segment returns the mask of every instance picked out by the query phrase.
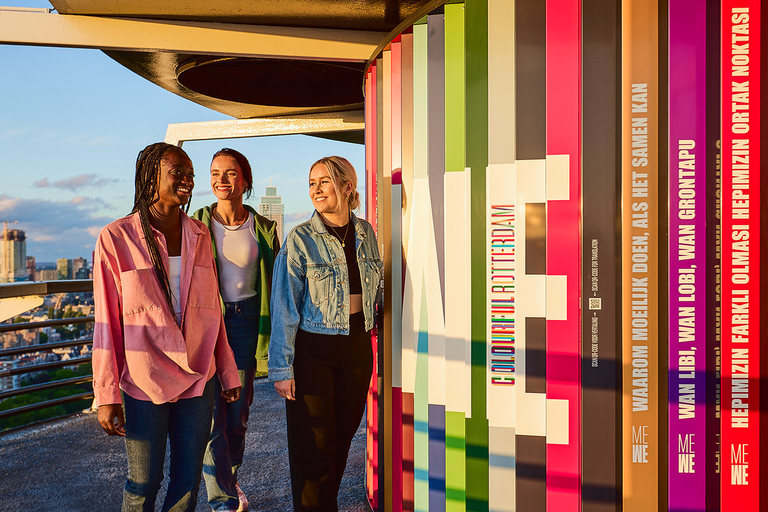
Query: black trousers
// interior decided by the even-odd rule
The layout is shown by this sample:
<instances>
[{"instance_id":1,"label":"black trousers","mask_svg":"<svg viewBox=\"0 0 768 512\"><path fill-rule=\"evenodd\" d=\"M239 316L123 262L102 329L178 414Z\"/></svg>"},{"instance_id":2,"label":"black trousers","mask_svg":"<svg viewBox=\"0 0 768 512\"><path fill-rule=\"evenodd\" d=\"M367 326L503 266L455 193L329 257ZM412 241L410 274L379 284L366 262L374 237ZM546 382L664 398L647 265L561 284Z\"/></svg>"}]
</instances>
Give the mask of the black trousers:
<instances>
[{"instance_id":1,"label":"black trousers","mask_svg":"<svg viewBox=\"0 0 768 512\"><path fill-rule=\"evenodd\" d=\"M321 335L298 330L293 365L296 390L296 401L286 401L287 431L294 511L306 511L337 512L337 495L346 464L350 445L363 415L373 367L373 356L369 333L364 330L364 316L362 312L350 316L350 335Z\"/></svg>"}]
</instances>

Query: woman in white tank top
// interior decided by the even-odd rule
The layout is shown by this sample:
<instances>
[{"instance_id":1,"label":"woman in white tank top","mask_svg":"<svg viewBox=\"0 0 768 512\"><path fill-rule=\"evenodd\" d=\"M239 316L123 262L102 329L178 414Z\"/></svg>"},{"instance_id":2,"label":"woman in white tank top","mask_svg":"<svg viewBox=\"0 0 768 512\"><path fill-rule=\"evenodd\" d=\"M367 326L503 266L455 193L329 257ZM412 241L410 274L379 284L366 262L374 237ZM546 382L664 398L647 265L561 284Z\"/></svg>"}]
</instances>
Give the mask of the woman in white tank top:
<instances>
[{"instance_id":1,"label":"woman in white tank top","mask_svg":"<svg viewBox=\"0 0 768 512\"><path fill-rule=\"evenodd\" d=\"M279 250L276 223L263 217L242 201L251 195L253 181L251 167L244 155L234 150L225 148L214 155L210 168L211 186L217 202L194 213L192 217L202 221L209 227L217 263L219 286L224 312L224 319L229 343L234 353L242 385L242 394L238 401L229 403L219 400L215 403L213 424L204 462L204 474L209 504L213 510L230 511L248 510L248 501L238 482L237 474L243 459L249 408L253 400L253 382L257 371L265 372L270 332L270 318L269 305L274 257Z\"/></svg>"}]
</instances>

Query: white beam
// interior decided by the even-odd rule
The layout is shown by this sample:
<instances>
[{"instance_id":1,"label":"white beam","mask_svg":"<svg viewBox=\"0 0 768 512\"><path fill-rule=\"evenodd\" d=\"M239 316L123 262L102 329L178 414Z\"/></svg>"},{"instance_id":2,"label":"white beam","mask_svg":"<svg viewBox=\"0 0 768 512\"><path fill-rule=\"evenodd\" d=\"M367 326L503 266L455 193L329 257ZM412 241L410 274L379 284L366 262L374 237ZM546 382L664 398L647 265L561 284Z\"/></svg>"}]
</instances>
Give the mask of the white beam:
<instances>
[{"instance_id":1,"label":"white beam","mask_svg":"<svg viewBox=\"0 0 768 512\"><path fill-rule=\"evenodd\" d=\"M382 32L265 26L223 23L167 21L56 14L43 11L23 11L0 7L0 44L66 47L126 51L170 52L192 54L337 61L367 61L377 46L387 34Z\"/></svg>"},{"instance_id":2,"label":"white beam","mask_svg":"<svg viewBox=\"0 0 768 512\"><path fill-rule=\"evenodd\" d=\"M296 134L313 134L354 131L361 131L365 128L363 111L350 111L306 115L264 118L241 119L220 121L200 122L169 124L165 138L166 143L182 146L185 141L202 140Z\"/></svg>"}]
</instances>

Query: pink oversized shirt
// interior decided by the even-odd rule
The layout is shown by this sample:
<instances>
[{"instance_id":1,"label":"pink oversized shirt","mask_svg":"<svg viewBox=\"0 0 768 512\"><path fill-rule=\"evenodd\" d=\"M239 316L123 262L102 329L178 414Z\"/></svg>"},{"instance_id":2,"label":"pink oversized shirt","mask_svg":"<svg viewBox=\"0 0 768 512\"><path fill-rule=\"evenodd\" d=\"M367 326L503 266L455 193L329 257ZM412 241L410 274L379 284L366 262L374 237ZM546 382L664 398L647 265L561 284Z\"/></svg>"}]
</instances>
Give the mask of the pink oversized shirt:
<instances>
[{"instance_id":1,"label":"pink oversized shirt","mask_svg":"<svg viewBox=\"0 0 768 512\"><path fill-rule=\"evenodd\" d=\"M227 340L219 298L217 278L208 228L201 222L190 218L181 212L182 231L181 326L177 324L154 272L137 213L108 224L100 233L95 247L94 272L95 329L93 348L93 385L97 405L121 403L120 389L133 398L159 404L202 395L206 383L216 373L224 390L240 386L236 364ZM168 269L168 254L165 236L153 228L163 261Z\"/></svg>"}]
</instances>

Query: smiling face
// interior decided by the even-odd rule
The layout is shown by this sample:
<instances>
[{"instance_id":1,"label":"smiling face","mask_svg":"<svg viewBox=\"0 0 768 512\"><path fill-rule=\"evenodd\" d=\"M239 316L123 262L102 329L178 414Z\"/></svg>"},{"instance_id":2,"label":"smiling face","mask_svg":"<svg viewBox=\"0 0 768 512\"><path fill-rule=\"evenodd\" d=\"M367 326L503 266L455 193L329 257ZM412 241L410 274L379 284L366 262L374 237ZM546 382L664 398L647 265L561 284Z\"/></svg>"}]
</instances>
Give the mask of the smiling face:
<instances>
[{"instance_id":1,"label":"smiling face","mask_svg":"<svg viewBox=\"0 0 768 512\"><path fill-rule=\"evenodd\" d=\"M349 208L346 199L346 195L340 198L338 192L344 194L352 187L349 183L339 187L339 192L334 185L332 179L325 165L320 163L311 168L309 179L309 195L316 210L323 215L339 215L348 217L349 213Z\"/></svg>"},{"instance_id":2,"label":"smiling face","mask_svg":"<svg viewBox=\"0 0 768 512\"><path fill-rule=\"evenodd\" d=\"M180 151L171 149L165 153L161 161L158 179L158 185L156 198L159 203L167 207L179 207L187 204L190 199L194 185L194 172L192 163L188 156Z\"/></svg>"},{"instance_id":3,"label":"smiling face","mask_svg":"<svg viewBox=\"0 0 768 512\"><path fill-rule=\"evenodd\" d=\"M232 200L234 199L242 201L242 197L247 185L245 178L239 164L233 156L220 155L213 160L211 166L211 186L214 194L219 201Z\"/></svg>"}]
</instances>

